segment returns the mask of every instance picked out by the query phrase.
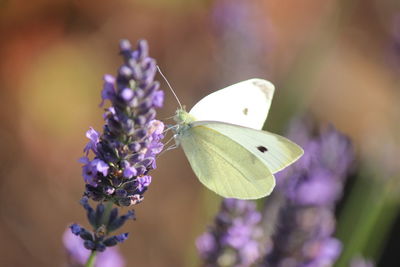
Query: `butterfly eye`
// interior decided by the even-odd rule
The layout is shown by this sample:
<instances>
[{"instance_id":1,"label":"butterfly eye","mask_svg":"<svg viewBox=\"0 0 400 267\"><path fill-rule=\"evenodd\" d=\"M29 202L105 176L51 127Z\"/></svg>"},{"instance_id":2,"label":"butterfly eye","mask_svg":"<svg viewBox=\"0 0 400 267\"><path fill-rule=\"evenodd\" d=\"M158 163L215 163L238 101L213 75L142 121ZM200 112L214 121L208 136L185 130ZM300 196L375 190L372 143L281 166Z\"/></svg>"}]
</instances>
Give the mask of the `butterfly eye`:
<instances>
[{"instance_id":1,"label":"butterfly eye","mask_svg":"<svg viewBox=\"0 0 400 267\"><path fill-rule=\"evenodd\" d=\"M268 151L268 149L266 147L262 146L258 146L257 148L260 152L264 153Z\"/></svg>"}]
</instances>

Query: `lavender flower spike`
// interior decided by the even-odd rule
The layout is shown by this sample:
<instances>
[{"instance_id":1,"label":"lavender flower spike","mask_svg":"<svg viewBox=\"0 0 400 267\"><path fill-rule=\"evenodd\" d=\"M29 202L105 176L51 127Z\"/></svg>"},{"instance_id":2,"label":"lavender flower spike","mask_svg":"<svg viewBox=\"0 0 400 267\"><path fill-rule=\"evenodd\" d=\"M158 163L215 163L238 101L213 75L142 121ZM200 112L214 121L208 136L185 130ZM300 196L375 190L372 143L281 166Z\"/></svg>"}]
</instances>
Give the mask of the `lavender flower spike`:
<instances>
[{"instance_id":1,"label":"lavender flower spike","mask_svg":"<svg viewBox=\"0 0 400 267\"><path fill-rule=\"evenodd\" d=\"M342 246L339 240L333 237L335 226L334 208L336 203L341 197L345 180L351 167L354 156L352 147L347 137L337 131L331 126L321 131L315 136L315 127L303 119L292 121L289 131L289 138L296 141L304 148L305 154L301 159L287 170L277 175L277 189L275 195L280 194L284 203L280 208L279 216L276 223L277 229L273 235L273 249L267 256L263 266L300 266L311 267L324 266L328 267L333 265L341 252Z\"/></svg>"},{"instance_id":2,"label":"lavender flower spike","mask_svg":"<svg viewBox=\"0 0 400 267\"><path fill-rule=\"evenodd\" d=\"M196 244L197 248L205 266L250 266L256 262L261 258L264 247L260 245L262 237L262 230L259 225L261 218L261 214L256 211L255 203L249 201L234 199L224 199L222 203L220 213L216 216L214 225L206 232L197 239Z\"/></svg>"},{"instance_id":3,"label":"lavender flower spike","mask_svg":"<svg viewBox=\"0 0 400 267\"><path fill-rule=\"evenodd\" d=\"M143 200L143 195L150 184L152 178L148 174L150 170L155 168L155 157L164 148L162 143L164 124L156 119L156 108L161 107L164 99L163 91L159 91L159 83L154 80L156 69L156 61L148 56L148 47L147 42L143 40L139 41L136 51L132 49L128 40L121 40L120 48L124 63L119 69L116 77L107 74L104 78L104 85L102 93L102 106L107 99L111 104L104 114L105 122L102 135L92 128L85 134L90 140L84 150L87 156L90 151L94 154L94 158L83 157L80 161L84 164L83 169L83 176L86 183L86 196L96 201L111 201L120 206L130 206L138 203Z\"/></svg>"},{"instance_id":4,"label":"lavender flower spike","mask_svg":"<svg viewBox=\"0 0 400 267\"><path fill-rule=\"evenodd\" d=\"M92 251L86 266L92 266L95 259L96 252L104 252L107 247L112 247L128 239L128 232L111 236L110 233L118 229L129 219L135 219L134 212L130 211L122 216L118 216L118 208L112 208L114 204L118 206L129 206L137 204L144 199L144 195L152 180L149 172L156 167L155 161L156 155L162 151L163 145L161 141L163 137L164 123L155 119L157 108L161 107L164 99L163 91L159 91L159 83L153 80L157 71L155 60L148 56L148 47L147 42L143 40L139 41L136 50L132 50L129 41L124 40L119 44L124 63L119 69L116 77L109 75L104 76L104 86L101 94L103 107L106 100L111 102L104 115L105 123L102 134L90 127L85 136L90 140L84 149L84 155L79 161L83 164L82 175L86 185L81 204L86 211L88 220L92 229L88 230L77 224L70 225L71 233L81 238L83 247ZM100 202L93 209L89 203L89 199Z\"/></svg>"}]
</instances>

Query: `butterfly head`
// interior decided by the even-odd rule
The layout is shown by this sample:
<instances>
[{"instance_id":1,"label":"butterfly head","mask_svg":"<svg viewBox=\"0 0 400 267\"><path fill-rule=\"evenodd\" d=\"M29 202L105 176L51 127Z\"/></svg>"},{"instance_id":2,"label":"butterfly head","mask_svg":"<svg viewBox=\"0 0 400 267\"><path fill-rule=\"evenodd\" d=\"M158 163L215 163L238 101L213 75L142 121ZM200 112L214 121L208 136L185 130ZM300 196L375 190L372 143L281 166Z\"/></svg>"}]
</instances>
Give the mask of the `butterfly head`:
<instances>
[{"instance_id":1,"label":"butterfly head","mask_svg":"<svg viewBox=\"0 0 400 267\"><path fill-rule=\"evenodd\" d=\"M174 117L174 120L178 123L176 124L183 125L187 125L195 121L195 118L191 115L183 108L181 109L177 109L176 113Z\"/></svg>"},{"instance_id":2,"label":"butterfly head","mask_svg":"<svg viewBox=\"0 0 400 267\"><path fill-rule=\"evenodd\" d=\"M186 111L185 108L181 108L183 109L177 109L174 119L177 123L178 126L176 131L178 135L179 134L191 127L190 124L195 121L195 118Z\"/></svg>"}]
</instances>

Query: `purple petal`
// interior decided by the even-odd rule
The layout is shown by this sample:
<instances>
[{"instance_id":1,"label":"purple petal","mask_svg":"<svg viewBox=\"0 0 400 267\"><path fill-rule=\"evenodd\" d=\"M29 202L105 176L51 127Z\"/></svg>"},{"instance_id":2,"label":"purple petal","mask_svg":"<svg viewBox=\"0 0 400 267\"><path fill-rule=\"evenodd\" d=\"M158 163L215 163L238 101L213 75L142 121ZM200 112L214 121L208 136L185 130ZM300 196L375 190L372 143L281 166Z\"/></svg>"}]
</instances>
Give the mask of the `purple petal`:
<instances>
[{"instance_id":1,"label":"purple petal","mask_svg":"<svg viewBox=\"0 0 400 267\"><path fill-rule=\"evenodd\" d=\"M120 50L123 51L130 51L131 49L131 44L129 40L123 39L120 42Z\"/></svg>"},{"instance_id":2,"label":"purple petal","mask_svg":"<svg viewBox=\"0 0 400 267\"><path fill-rule=\"evenodd\" d=\"M124 234L117 235L115 236L117 241L120 242L124 242L128 237L128 233L122 233Z\"/></svg>"},{"instance_id":3,"label":"purple petal","mask_svg":"<svg viewBox=\"0 0 400 267\"><path fill-rule=\"evenodd\" d=\"M211 233L207 232L205 232L205 233L198 237L196 241L196 245L197 249L202 257L206 257L206 255L213 252L216 248L216 241L214 237Z\"/></svg>"},{"instance_id":4,"label":"purple petal","mask_svg":"<svg viewBox=\"0 0 400 267\"><path fill-rule=\"evenodd\" d=\"M97 148L96 146L100 139L100 136L98 132L91 127L90 128L86 133L86 137L90 140L86 146L85 146L84 150L85 151L87 156L90 150L91 150L95 153L97 153Z\"/></svg>"},{"instance_id":5,"label":"purple petal","mask_svg":"<svg viewBox=\"0 0 400 267\"><path fill-rule=\"evenodd\" d=\"M87 164L91 161L87 158L89 157L82 157L78 160L80 163Z\"/></svg>"},{"instance_id":6,"label":"purple petal","mask_svg":"<svg viewBox=\"0 0 400 267\"><path fill-rule=\"evenodd\" d=\"M140 190L138 191L144 191L142 190L146 188L150 185L152 178L152 177L148 175L145 176L142 176L137 178L138 183L138 187L136 187Z\"/></svg>"},{"instance_id":7,"label":"purple petal","mask_svg":"<svg viewBox=\"0 0 400 267\"><path fill-rule=\"evenodd\" d=\"M133 90L129 88L125 88L121 91L120 95L124 101L128 102L131 101L134 95Z\"/></svg>"},{"instance_id":8,"label":"purple petal","mask_svg":"<svg viewBox=\"0 0 400 267\"><path fill-rule=\"evenodd\" d=\"M104 105L104 101L108 99L108 100L112 100L114 98L115 94L115 86L114 88L115 79L113 76L109 75L105 75L103 79L104 79L103 89L101 93L102 99L102 103L101 101L100 106L102 106Z\"/></svg>"},{"instance_id":9,"label":"purple petal","mask_svg":"<svg viewBox=\"0 0 400 267\"><path fill-rule=\"evenodd\" d=\"M85 182L93 186L97 186L97 182L95 180L96 171L91 164L91 162L90 162L83 166L82 167L82 175L84 179Z\"/></svg>"},{"instance_id":10,"label":"purple petal","mask_svg":"<svg viewBox=\"0 0 400 267\"><path fill-rule=\"evenodd\" d=\"M149 122L148 130L148 134L151 135L159 135L163 133L165 127L163 122L162 122L158 120L153 120Z\"/></svg>"},{"instance_id":11,"label":"purple petal","mask_svg":"<svg viewBox=\"0 0 400 267\"><path fill-rule=\"evenodd\" d=\"M137 175L137 171L135 167L130 165L131 164L127 161L124 161L123 164L124 171L123 173L124 177L129 178L131 178Z\"/></svg>"},{"instance_id":12,"label":"purple petal","mask_svg":"<svg viewBox=\"0 0 400 267\"><path fill-rule=\"evenodd\" d=\"M99 138L100 136L98 132L91 127L90 128L86 133L86 137L92 141L94 143L95 143L99 142Z\"/></svg>"},{"instance_id":13,"label":"purple petal","mask_svg":"<svg viewBox=\"0 0 400 267\"><path fill-rule=\"evenodd\" d=\"M158 91L153 94L152 103L156 108L159 108L163 106L164 98L164 91Z\"/></svg>"},{"instance_id":14,"label":"purple petal","mask_svg":"<svg viewBox=\"0 0 400 267\"><path fill-rule=\"evenodd\" d=\"M91 163L92 166L95 167L95 170L103 174L103 176L107 176L109 167L108 164L103 161L99 159L94 159Z\"/></svg>"}]
</instances>

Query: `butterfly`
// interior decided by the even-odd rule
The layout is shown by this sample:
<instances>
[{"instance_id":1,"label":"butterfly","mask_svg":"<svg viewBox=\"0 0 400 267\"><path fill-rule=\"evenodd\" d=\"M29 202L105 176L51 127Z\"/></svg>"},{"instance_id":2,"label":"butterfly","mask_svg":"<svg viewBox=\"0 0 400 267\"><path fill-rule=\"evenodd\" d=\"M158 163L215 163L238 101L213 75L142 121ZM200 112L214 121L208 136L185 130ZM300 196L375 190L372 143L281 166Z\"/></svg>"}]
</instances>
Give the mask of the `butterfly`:
<instances>
[{"instance_id":1,"label":"butterfly","mask_svg":"<svg viewBox=\"0 0 400 267\"><path fill-rule=\"evenodd\" d=\"M261 130L267 117L270 107L274 92L274 85L268 81L260 79L249 79L219 90L208 95L202 99L187 113L183 108L178 109L174 118L177 123L174 136L177 144L181 146L194 172L202 184L219 195L226 198L249 199L256 199L264 197L270 194L275 186L275 179L274 174L288 166L301 157L304 149L286 138L266 131Z\"/></svg>"}]
</instances>

